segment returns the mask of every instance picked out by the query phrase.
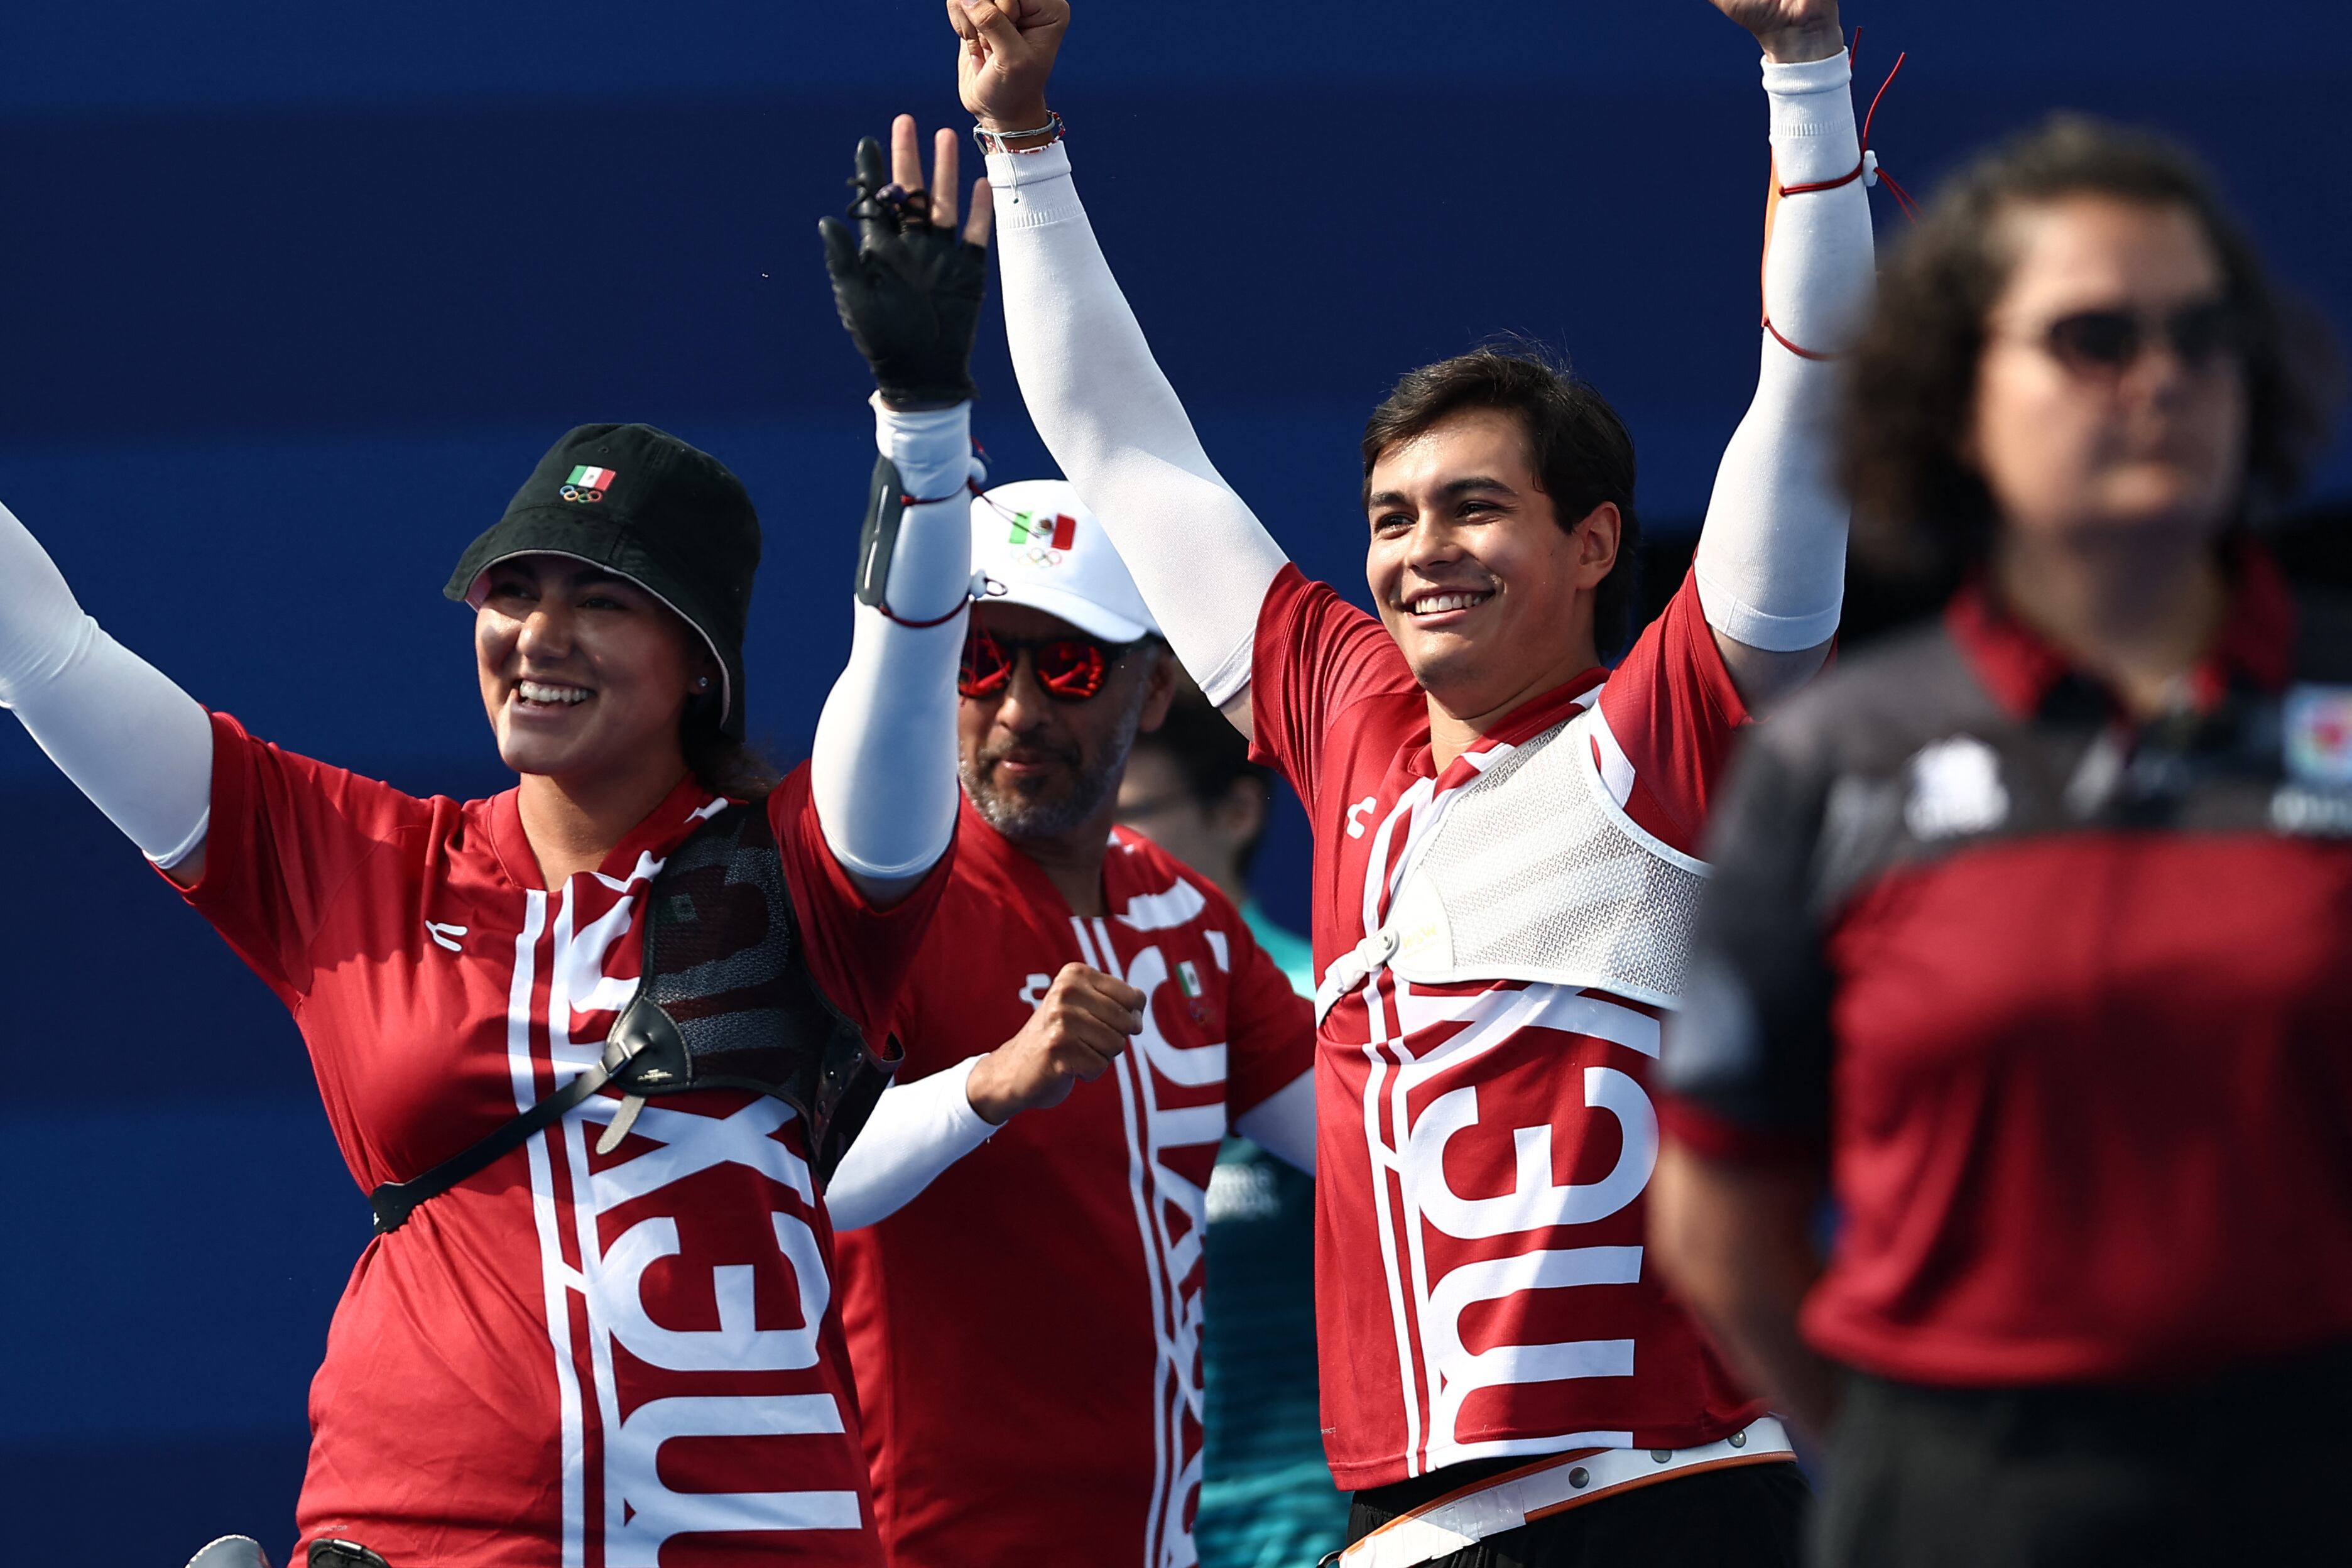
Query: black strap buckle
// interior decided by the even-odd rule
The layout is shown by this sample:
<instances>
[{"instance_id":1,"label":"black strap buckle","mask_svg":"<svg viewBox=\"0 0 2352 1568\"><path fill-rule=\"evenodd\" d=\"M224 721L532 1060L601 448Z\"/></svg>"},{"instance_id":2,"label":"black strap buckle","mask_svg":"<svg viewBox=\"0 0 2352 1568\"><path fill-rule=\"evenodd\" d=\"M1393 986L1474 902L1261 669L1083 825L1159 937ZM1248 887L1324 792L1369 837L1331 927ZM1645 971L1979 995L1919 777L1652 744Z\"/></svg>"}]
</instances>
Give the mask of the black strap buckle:
<instances>
[{"instance_id":1,"label":"black strap buckle","mask_svg":"<svg viewBox=\"0 0 2352 1568\"><path fill-rule=\"evenodd\" d=\"M385 1559L364 1545L348 1540L320 1537L312 1541L308 1549L308 1568L391 1568Z\"/></svg>"}]
</instances>

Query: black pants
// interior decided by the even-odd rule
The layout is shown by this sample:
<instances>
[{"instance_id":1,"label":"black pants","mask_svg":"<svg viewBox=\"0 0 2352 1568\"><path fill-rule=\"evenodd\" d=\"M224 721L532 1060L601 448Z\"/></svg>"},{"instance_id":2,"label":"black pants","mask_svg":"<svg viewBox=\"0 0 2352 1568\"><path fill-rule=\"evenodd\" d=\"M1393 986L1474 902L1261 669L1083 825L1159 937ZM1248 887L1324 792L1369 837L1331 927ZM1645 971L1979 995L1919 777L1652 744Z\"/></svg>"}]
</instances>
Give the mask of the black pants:
<instances>
[{"instance_id":1,"label":"black pants","mask_svg":"<svg viewBox=\"0 0 2352 1568\"><path fill-rule=\"evenodd\" d=\"M1814 1521L1811 1562L1823 1568L2163 1568L2246 1563L2268 1568L2352 1563L2352 1352L2231 1376L2191 1390L1947 1391L1850 1376Z\"/></svg>"},{"instance_id":2,"label":"black pants","mask_svg":"<svg viewBox=\"0 0 2352 1568\"><path fill-rule=\"evenodd\" d=\"M1795 1463L1765 1463L1675 1478L1564 1510L1434 1561L1434 1568L1797 1568L1808 1486ZM1355 1493L1347 1537L1351 1543L1397 1516L1478 1480L1522 1468L1534 1461L1521 1458L1459 1465L1385 1488Z\"/></svg>"}]
</instances>

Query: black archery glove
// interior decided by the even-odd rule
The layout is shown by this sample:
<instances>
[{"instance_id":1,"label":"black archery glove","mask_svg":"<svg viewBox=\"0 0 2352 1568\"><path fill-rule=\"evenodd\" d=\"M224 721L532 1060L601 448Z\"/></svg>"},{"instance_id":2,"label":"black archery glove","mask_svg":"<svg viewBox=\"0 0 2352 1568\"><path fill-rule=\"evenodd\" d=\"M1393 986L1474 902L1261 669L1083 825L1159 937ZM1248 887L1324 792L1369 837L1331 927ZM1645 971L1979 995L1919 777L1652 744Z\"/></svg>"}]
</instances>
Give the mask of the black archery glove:
<instances>
[{"instance_id":1,"label":"black archery glove","mask_svg":"<svg viewBox=\"0 0 2352 1568\"><path fill-rule=\"evenodd\" d=\"M819 221L839 317L869 365L884 402L901 409L943 408L970 400L975 395L970 363L986 279L986 249L931 223L928 194L902 192L886 181L883 148L870 136L858 143L849 216L858 226L856 237L841 220L828 216Z\"/></svg>"}]
</instances>

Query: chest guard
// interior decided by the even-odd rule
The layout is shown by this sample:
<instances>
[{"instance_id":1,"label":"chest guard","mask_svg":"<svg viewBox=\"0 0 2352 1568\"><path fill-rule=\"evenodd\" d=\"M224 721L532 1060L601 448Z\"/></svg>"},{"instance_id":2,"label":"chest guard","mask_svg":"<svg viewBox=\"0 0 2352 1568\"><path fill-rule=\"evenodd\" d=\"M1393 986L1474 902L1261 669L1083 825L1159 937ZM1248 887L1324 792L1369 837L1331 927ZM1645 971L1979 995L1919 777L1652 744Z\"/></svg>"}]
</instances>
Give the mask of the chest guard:
<instances>
[{"instance_id":1,"label":"chest guard","mask_svg":"<svg viewBox=\"0 0 2352 1568\"><path fill-rule=\"evenodd\" d=\"M1654 1005L1674 1006L1681 992L1692 928L1708 868L1639 827L1608 792L1592 754L1603 723L1596 704L1519 745L1475 778L1438 797L1438 817L1411 851L1385 922L1328 969L1316 996L1318 1018L1383 966L1408 983L1436 984L1512 980L1601 990Z\"/></svg>"},{"instance_id":2,"label":"chest guard","mask_svg":"<svg viewBox=\"0 0 2352 1568\"><path fill-rule=\"evenodd\" d=\"M597 1147L604 1152L617 1145L646 1098L724 1088L770 1095L791 1106L803 1122L813 1173L826 1183L867 1118L901 1058L894 1039L881 1058L814 984L778 848L761 805L732 805L706 822L668 858L646 895L643 973L635 994L613 1025L599 1062L487 1139L410 1182L382 1185L370 1195L379 1235L397 1229L417 1205L478 1173L611 1083L628 1095Z\"/></svg>"}]
</instances>

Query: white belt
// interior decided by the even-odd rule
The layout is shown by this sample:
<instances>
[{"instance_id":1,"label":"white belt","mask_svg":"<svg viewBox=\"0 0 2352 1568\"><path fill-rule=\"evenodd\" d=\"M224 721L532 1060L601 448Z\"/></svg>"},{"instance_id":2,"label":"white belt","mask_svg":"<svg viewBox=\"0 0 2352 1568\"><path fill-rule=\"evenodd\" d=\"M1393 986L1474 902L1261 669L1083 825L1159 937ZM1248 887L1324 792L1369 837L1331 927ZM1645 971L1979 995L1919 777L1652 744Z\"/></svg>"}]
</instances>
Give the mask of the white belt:
<instances>
[{"instance_id":1,"label":"white belt","mask_svg":"<svg viewBox=\"0 0 2352 1568\"><path fill-rule=\"evenodd\" d=\"M1389 1521L1345 1549L1339 1558L1341 1568L1411 1568L1464 1550L1478 1542L1570 1508L1676 1476L1711 1469L1793 1458L1794 1453L1782 1423L1769 1415L1717 1442L1686 1449L1601 1449L1549 1456L1532 1466L1457 1491Z\"/></svg>"}]
</instances>

